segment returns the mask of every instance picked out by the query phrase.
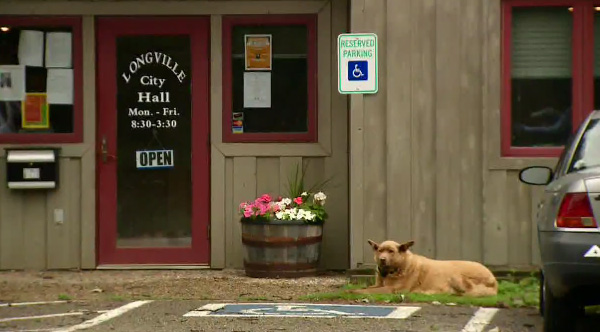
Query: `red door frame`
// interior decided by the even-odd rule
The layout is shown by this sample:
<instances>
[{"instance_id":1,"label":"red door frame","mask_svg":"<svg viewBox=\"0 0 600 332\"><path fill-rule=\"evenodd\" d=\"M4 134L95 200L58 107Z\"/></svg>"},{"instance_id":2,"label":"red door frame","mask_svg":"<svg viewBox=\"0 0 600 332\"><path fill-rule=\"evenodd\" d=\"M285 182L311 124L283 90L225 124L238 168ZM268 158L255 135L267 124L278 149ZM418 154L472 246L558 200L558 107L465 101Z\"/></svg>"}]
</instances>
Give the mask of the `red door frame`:
<instances>
[{"instance_id":1,"label":"red door frame","mask_svg":"<svg viewBox=\"0 0 600 332\"><path fill-rule=\"evenodd\" d=\"M209 19L205 17L106 17L97 19L97 119L98 123L97 138L97 218L98 222L97 253L98 264L209 264L210 244L208 229L210 214L210 179L209 92ZM173 34L185 34L190 36L192 79L192 214L192 246L187 248L130 248L122 249L116 247L117 227L116 193L117 175L116 161L109 158L105 164L100 153L102 137L105 136L109 155L115 155L117 143L116 119L116 38L120 35L171 35Z\"/></svg>"}]
</instances>

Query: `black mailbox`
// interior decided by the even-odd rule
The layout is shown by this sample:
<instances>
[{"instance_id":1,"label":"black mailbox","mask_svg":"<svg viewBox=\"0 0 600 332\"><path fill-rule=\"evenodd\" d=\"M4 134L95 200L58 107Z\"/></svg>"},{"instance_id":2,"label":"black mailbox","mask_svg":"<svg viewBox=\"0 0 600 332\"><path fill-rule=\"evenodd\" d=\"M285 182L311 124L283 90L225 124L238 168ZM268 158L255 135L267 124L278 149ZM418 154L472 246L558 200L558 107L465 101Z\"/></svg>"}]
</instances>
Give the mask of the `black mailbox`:
<instances>
[{"instance_id":1,"label":"black mailbox","mask_svg":"<svg viewBox=\"0 0 600 332\"><path fill-rule=\"evenodd\" d=\"M6 149L6 156L7 185L9 189L54 189L58 187L58 150L54 149Z\"/></svg>"}]
</instances>

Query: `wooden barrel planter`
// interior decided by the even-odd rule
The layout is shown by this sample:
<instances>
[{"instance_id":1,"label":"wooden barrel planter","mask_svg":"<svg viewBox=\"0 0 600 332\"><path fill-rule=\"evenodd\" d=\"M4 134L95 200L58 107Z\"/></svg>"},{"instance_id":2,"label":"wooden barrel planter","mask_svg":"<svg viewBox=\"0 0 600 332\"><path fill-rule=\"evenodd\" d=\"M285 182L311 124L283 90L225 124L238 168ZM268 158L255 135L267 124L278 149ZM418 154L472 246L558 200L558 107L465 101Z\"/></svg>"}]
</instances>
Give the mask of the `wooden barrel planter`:
<instances>
[{"instance_id":1,"label":"wooden barrel planter","mask_svg":"<svg viewBox=\"0 0 600 332\"><path fill-rule=\"evenodd\" d=\"M291 278L316 275L321 249L323 223L306 223L302 221L283 221L279 220L263 221L242 219L242 239L244 250L244 266L246 275L252 277Z\"/></svg>"}]
</instances>

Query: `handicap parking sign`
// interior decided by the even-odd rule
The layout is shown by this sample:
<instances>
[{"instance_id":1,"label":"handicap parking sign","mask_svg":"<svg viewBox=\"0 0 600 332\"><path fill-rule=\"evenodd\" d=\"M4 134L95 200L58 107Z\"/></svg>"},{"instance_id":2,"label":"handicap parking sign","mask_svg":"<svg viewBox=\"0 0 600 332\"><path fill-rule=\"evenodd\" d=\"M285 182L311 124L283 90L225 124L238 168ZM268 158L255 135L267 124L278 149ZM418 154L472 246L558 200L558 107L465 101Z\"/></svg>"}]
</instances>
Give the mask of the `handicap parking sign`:
<instances>
[{"instance_id":1,"label":"handicap parking sign","mask_svg":"<svg viewBox=\"0 0 600 332\"><path fill-rule=\"evenodd\" d=\"M364 81L368 80L368 61L364 60L359 61L348 61L348 81Z\"/></svg>"},{"instance_id":2,"label":"handicap parking sign","mask_svg":"<svg viewBox=\"0 0 600 332\"><path fill-rule=\"evenodd\" d=\"M377 51L377 35L372 33L357 33L355 34L342 34L338 35L338 92L342 94L375 94L378 90L378 74Z\"/></svg>"}]
</instances>

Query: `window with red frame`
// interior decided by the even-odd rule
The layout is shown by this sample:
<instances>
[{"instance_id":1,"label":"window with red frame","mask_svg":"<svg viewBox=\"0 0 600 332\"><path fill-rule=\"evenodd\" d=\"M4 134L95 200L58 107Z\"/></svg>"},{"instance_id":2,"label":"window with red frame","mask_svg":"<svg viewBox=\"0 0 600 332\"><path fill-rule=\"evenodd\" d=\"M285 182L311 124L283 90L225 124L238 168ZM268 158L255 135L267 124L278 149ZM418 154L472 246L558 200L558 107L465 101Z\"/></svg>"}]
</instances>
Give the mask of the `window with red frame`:
<instances>
[{"instance_id":1,"label":"window with red frame","mask_svg":"<svg viewBox=\"0 0 600 332\"><path fill-rule=\"evenodd\" d=\"M600 107L600 57L600 1L579 0L575 1L547 0L543 1L521 0L504 0L503 5L503 21L502 124L502 155L507 156L558 156L569 136L575 130L591 110Z\"/></svg>"},{"instance_id":2,"label":"window with red frame","mask_svg":"<svg viewBox=\"0 0 600 332\"><path fill-rule=\"evenodd\" d=\"M81 33L80 18L64 18L0 17L0 143L56 143L81 141Z\"/></svg>"},{"instance_id":3,"label":"window with red frame","mask_svg":"<svg viewBox=\"0 0 600 332\"><path fill-rule=\"evenodd\" d=\"M223 23L223 142L317 142L316 97L316 17L312 15L293 16L225 17Z\"/></svg>"}]
</instances>

